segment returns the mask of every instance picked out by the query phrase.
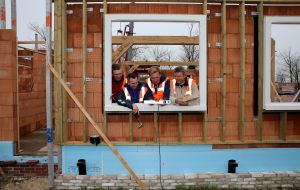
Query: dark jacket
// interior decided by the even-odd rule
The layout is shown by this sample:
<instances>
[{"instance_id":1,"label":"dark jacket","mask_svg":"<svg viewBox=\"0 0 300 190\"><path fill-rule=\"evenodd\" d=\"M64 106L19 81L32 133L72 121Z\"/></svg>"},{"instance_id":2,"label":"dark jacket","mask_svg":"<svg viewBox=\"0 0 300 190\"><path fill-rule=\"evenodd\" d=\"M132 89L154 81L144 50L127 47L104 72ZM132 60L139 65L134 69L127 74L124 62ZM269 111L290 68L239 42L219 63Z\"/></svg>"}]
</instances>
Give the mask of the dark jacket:
<instances>
[{"instance_id":1,"label":"dark jacket","mask_svg":"<svg viewBox=\"0 0 300 190\"><path fill-rule=\"evenodd\" d=\"M119 81L117 81L113 78L115 77L112 77L112 97L111 95L112 101L113 103L117 102L118 97L120 94L120 93L122 90L123 85L124 81L124 77L121 77L123 78Z\"/></svg>"},{"instance_id":2,"label":"dark jacket","mask_svg":"<svg viewBox=\"0 0 300 190\"><path fill-rule=\"evenodd\" d=\"M169 100L170 96L170 80L168 79L165 84L164 93L163 100ZM156 92L152 92L150 88L147 83L145 85L151 93L157 93L157 89L160 84L167 79L166 78L166 77L164 73L161 73L161 75L160 82L156 85L154 85L155 91ZM151 99L153 100L154 99L153 96L153 94Z\"/></svg>"},{"instance_id":3,"label":"dark jacket","mask_svg":"<svg viewBox=\"0 0 300 190\"><path fill-rule=\"evenodd\" d=\"M144 86L140 81L136 89L132 89L128 84L125 84L124 88L128 88L127 89L131 97L131 101L127 100L125 95L124 90L122 90L118 98L118 99L117 103L122 106L128 107L128 108L132 109L132 105L135 103L139 103L139 96L141 88ZM151 95L152 97L151 91L147 90L147 91L144 96L143 100L151 100Z\"/></svg>"}]
</instances>

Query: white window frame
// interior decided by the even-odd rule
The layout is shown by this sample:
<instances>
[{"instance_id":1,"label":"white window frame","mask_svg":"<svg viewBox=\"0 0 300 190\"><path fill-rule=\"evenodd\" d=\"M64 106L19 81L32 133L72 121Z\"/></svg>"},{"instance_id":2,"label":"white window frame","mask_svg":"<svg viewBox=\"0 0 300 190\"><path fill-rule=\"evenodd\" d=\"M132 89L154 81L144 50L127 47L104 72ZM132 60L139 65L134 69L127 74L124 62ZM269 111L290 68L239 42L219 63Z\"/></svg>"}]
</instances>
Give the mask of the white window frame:
<instances>
[{"instance_id":1,"label":"white window frame","mask_svg":"<svg viewBox=\"0 0 300 190\"><path fill-rule=\"evenodd\" d=\"M105 112L127 112L131 110L112 102L110 98L112 90L112 77L111 72L112 58L112 22L131 22L129 21L138 22L195 22L199 24L199 51L200 55L199 60L199 93L200 91L199 105L189 106L178 106L174 105L160 106L158 111L169 112L178 112L185 111L183 112L207 111L207 42L207 36L206 15L175 15L145 14L106 14L105 19L105 32L104 36L105 42L104 56L105 82ZM156 112L159 108L156 106L141 104L140 103L139 110L143 112Z\"/></svg>"},{"instance_id":2,"label":"white window frame","mask_svg":"<svg viewBox=\"0 0 300 190\"><path fill-rule=\"evenodd\" d=\"M300 24L300 17L298 16L265 16L264 19L264 87L263 85L264 109L267 110L300 110L300 103L296 102L272 102L271 99L271 93L270 95L271 87L270 83L271 81L271 44L272 24Z\"/></svg>"}]
</instances>

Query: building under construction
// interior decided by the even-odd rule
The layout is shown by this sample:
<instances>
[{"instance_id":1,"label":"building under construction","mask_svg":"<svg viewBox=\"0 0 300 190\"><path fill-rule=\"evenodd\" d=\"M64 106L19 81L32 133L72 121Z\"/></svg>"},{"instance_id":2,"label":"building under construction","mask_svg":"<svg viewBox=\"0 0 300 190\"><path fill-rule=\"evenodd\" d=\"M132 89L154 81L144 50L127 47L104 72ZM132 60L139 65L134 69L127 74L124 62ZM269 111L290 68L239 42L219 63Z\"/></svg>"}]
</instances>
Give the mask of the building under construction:
<instances>
[{"instance_id":1,"label":"building under construction","mask_svg":"<svg viewBox=\"0 0 300 190\"><path fill-rule=\"evenodd\" d=\"M5 173L16 175L7 169L13 159L16 163L31 160L39 160L39 164L48 163L49 187L68 189L85 187L96 188L131 188L174 189L178 186L217 186L221 188L300 188L300 160L300 53L299 46L300 0L229 0L139 1L55 0L47 3L47 43L39 40L29 42L17 41L15 29L0 29L0 160ZM173 69L177 66L185 66L189 76L197 81L200 94L199 105L189 106L140 104L141 117L137 120L130 110L111 101L112 64L121 64L127 73L132 72L138 73L140 80L148 78L147 71L153 65L159 66L169 78L173 78ZM180 54L178 48L194 48L198 56L193 59L180 59L175 56L158 60L144 57L156 47L164 48L174 46L175 54ZM174 31L185 31L184 25L192 25L196 27L195 31L182 35ZM91 137L100 137L100 142L96 147ZM51 4L54 5L54 21L51 21ZM51 182L54 164L55 162L55 183ZM35 44L35 48L25 48L24 44ZM51 42L51 27L54 27L54 34ZM168 26L171 30L163 31L163 25ZM49 155L39 158L34 155ZM138 127L142 122L143 128Z\"/></svg>"}]
</instances>

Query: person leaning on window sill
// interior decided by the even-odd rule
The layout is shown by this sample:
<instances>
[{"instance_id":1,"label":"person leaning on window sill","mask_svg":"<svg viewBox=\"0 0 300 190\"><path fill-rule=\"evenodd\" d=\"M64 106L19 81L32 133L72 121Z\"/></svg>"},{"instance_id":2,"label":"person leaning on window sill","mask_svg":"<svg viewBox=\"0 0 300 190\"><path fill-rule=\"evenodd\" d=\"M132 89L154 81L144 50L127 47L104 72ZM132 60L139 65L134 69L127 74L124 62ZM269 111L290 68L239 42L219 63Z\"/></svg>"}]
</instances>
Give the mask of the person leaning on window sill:
<instances>
[{"instance_id":1,"label":"person leaning on window sill","mask_svg":"<svg viewBox=\"0 0 300 190\"><path fill-rule=\"evenodd\" d=\"M182 67L180 66L175 68L174 73L174 78L171 82L171 88L170 99L172 104L180 105L181 106L185 106L198 105L199 103L199 92L197 84L195 80L187 77L186 72L186 70Z\"/></svg>"}]
</instances>

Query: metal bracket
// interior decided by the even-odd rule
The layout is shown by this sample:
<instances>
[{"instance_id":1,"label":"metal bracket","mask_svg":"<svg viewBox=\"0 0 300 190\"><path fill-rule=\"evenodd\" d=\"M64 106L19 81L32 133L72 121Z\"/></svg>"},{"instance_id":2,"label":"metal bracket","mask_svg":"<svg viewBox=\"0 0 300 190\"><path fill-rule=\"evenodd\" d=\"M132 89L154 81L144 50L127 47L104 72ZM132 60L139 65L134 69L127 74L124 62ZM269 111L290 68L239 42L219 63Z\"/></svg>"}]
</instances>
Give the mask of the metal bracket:
<instances>
[{"instance_id":1,"label":"metal bracket","mask_svg":"<svg viewBox=\"0 0 300 190\"><path fill-rule=\"evenodd\" d=\"M85 9L87 10L85 11L89 12L93 12L93 7L90 7Z\"/></svg>"},{"instance_id":2,"label":"metal bracket","mask_svg":"<svg viewBox=\"0 0 300 190\"><path fill-rule=\"evenodd\" d=\"M222 15L222 13L217 13L219 12L215 13L215 17L221 17Z\"/></svg>"},{"instance_id":3,"label":"metal bracket","mask_svg":"<svg viewBox=\"0 0 300 190\"><path fill-rule=\"evenodd\" d=\"M258 16L259 14L259 12L253 11L251 13L252 16Z\"/></svg>"},{"instance_id":4,"label":"metal bracket","mask_svg":"<svg viewBox=\"0 0 300 190\"><path fill-rule=\"evenodd\" d=\"M98 82L101 84L103 83L103 80L101 79L100 78Z\"/></svg>"},{"instance_id":5,"label":"metal bracket","mask_svg":"<svg viewBox=\"0 0 300 190\"><path fill-rule=\"evenodd\" d=\"M89 53L93 52L93 48L87 48L87 52Z\"/></svg>"},{"instance_id":6,"label":"metal bracket","mask_svg":"<svg viewBox=\"0 0 300 190\"><path fill-rule=\"evenodd\" d=\"M216 44L216 47L222 47L222 43L220 42L216 42L215 46Z\"/></svg>"},{"instance_id":7,"label":"metal bracket","mask_svg":"<svg viewBox=\"0 0 300 190\"><path fill-rule=\"evenodd\" d=\"M66 10L66 12L65 10L66 14L73 14L73 10Z\"/></svg>"},{"instance_id":8,"label":"metal bracket","mask_svg":"<svg viewBox=\"0 0 300 190\"><path fill-rule=\"evenodd\" d=\"M99 44L99 48L102 48L104 46L101 44Z\"/></svg>"},{"instance_id":9,"label":"metal bracket","mask_svg":"<svg viewBox=\"0 0 300 190\"><path fill-rule=\"evenodd\" d=\"M65 82L65 85L70 86L74 84L71 82Z\"/></svg>"},{"instance_id":10,"label":"metal bracket","mask_svg":"<svg viewBox=\"0 0 300 190\"><path fill-rule=\"evenodd\" d=\"M66 48L66 52L69 53L73 52L73 48Z\"/></svg>"},{"instance_id":11,"label":"metal bracket","mask_svg":"<svg viewBox=\"0 0 300 190\"><path fill-rule=\"evenodd\" d=\"M223 78L222 77L218 77L217 79L216 77L216 80L218 83L222 83L223 82Z\"/></svg>"},{"instance_id":12,"label":"metal bracket","mask_svg":"<svg viewBox=\"0 0 300 190\"><path fill-rule=\"evenodd\" d=\"M73 119L71 118L67 118L67 121L66 119L67 124L69 124L73 123Z\"/></svg>"},{"instance_id":13,"label":"metal bracket","mask_svg":"<svg viewBox=\"0 0 300 190\"><path fill-rule=\"evenodd\" d=\"M89 82L93 81L93 77L85 77L85 81L88 82Z\"/></svg>"},{"instance_id":14,"label":"metal bracket","mask_svg":"<svg viewBox=\"0 0 300 190\"><path fill-rule=\"evenodd\" d=\"M217 116L216 119L218 121L222 121L223 120L223 116Z\"/></svg>"},{"instance_id":15,"label":"metal bracket","mask_svg":"<svg viewBox=\"0 0 300 190\"><path fill-rule=\"evenodd\" d=\"M104 11L103 7L102 9L101 7L99 10L100 13L103 13Z\"/></svg>"},{"instance_id":16,"label":"metal bracket","mask_svg":"<svg viewBox=\"0 0 300 190\"><path fill-rule=\"evenodd\" d=\"M211 47L211 43L208 43L207 46L209 49Z\"/></svg>"}]
</instances>

